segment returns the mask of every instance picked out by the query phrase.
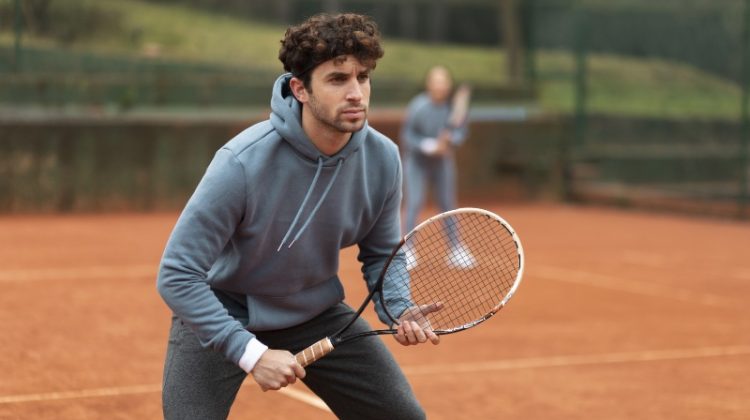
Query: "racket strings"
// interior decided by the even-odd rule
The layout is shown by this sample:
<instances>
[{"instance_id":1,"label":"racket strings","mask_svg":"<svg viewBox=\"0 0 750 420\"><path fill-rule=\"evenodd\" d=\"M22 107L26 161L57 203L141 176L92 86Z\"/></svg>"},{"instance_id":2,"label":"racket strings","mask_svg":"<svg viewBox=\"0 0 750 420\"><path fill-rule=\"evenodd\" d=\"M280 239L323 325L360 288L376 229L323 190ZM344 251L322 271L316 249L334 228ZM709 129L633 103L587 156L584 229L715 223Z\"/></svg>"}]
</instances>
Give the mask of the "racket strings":
<instances>
[{"instance_id":1,"label":"racket strings","mask_svg":"<svg viewBox=\"0 0 750 420\"><path fill-rule=\"evenodd\" d=\"M520 269L519 247L511 231L499 221L482 213L470 212L459 212L425 224L409 236L403 245L404 259L394 259L388 269L384 283L384 290L390 290L390 295L402 297L402 299L386 299L386 307L395 317L403 312L408 302L412 308L419 308L416 321L428 324L433 330L453 330L469 326L496 309L512 289ZM439 303L440 310L434 306Z\"/></svg>"}]
</instances>

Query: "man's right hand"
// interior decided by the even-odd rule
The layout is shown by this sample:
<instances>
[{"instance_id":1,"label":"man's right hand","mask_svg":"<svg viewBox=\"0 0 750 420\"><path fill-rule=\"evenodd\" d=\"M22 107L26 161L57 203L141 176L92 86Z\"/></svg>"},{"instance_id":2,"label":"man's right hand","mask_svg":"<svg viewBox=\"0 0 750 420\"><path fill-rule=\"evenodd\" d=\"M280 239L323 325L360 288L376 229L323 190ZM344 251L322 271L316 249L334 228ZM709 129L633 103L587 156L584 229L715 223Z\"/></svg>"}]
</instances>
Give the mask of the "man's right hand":
<instances>
[{"instance_id":1,"label":"man's right hand","mask_svg":"<svg viewBox=\"0 0 750 420\"><path fill-rule=\"evenodd\" d=\"M297 378L304 378L306 373L303 367L298 364L293 354L284 350L274 350L270 349L265 351L250 372L256 382L264 392L268 390L277 390L290 384L295 383Z\"/></svg>"}]
</instances>

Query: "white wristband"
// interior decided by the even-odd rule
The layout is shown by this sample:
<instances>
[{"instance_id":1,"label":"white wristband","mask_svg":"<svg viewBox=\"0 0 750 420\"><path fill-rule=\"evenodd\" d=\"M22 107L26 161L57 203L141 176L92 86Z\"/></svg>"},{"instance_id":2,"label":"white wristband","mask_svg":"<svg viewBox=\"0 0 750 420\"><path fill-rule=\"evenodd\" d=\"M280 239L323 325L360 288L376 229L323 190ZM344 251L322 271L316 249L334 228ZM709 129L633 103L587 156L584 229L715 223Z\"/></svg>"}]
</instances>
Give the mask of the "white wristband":
<instances>
[{"instance_id":1,"label":"white wristband","mask_svg":"<svg viewBox=\"0 0 750 420\"><path fill-rule=\"evenodd\" d=\"M246 347L245 351L243 355L239 361L239 365L246 373L250 373L259 359L268 348L268 347L255 338L252 338L248 343Z\"/></svg>"}]
</instances>

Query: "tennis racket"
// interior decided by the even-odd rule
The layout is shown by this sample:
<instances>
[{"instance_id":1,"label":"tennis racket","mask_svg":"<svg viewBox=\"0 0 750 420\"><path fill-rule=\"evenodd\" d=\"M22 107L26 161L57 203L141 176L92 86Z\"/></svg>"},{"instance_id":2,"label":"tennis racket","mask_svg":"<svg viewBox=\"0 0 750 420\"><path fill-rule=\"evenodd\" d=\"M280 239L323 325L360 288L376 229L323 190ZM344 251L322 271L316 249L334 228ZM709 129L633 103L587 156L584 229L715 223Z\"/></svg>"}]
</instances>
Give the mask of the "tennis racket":
<instances>
[{"instance_id":1,"label":"tennis racket","mask_svg":"<svg viewBox=\"0 0 750 420\"><path fill-rule=\"evenodd\" d=\"M333 335L322 339L295 355L297 362L304 367L325 356L337 346L362 337L381 334L396 334L395 328L352 334L346 334L348 329L371 301L378 302L394 327L399 326L399 319L415 321L424 329L430 329L437 335L451 334L473 327L487 320L505 306L520 285L524 269L524 255L521 243L513 228L502 218L488 211L474 208L461 208L436 215L418 225L402 239L387 261L370 293L348 323Z\"/></svg>"},{"instance_id":2,"label":"tennis racket","mask_svg":"<svg viewBox=\"0 0 750 420\"><path fill-rule=\"evenodd\" d=\"M445 123L445 129L442 131L437 139L425 139L421 142L420 147L423 153L429 156L439 155L443 155L450 150L449 145L451 141L451 129L457 129L465 124L467 119L471 96L471 87L467 84L462 84L456 90L453 95L451 102L451 110Z\"/></svg>"},{"instance_id":3,"label":"tennis racket","mask_svg":"<svg viewBox=\"0 0 750 420\"><path fill-rule=\"evenodd\" d=\"M452 101L451 112L448 119L448 126L454 128L460 127L465 123L468 116L468 111L472 92L471 87L467 84L463 84L458 87L453 95Z\"/></svg>"}]
</instances>

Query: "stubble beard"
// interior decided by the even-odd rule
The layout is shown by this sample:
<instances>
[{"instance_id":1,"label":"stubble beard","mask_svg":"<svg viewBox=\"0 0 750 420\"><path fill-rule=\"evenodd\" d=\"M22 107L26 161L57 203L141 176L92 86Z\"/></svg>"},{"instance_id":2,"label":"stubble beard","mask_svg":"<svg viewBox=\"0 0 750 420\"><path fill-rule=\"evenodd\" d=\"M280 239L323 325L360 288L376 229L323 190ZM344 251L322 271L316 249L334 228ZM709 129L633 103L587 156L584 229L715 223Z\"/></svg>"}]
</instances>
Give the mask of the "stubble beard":
<instances>
[{"instance_id":1,"label":"stubble beard","mask_svg":"<svg viewBox=\"0 0 750 420\"><path fill-rule=\"evenodd\" d=\"M314 95L310 95L310 99L307 104L313 117L323 125L336 131L342 133L353 133L363 128L367 115L367 107L360 105L356 108L364 108L364 115L362 119L352 122L346 121L343 113L343 109L334 109L334 116L328 116L324 107L320 105Z\"/></svg>"}]
</instances>

